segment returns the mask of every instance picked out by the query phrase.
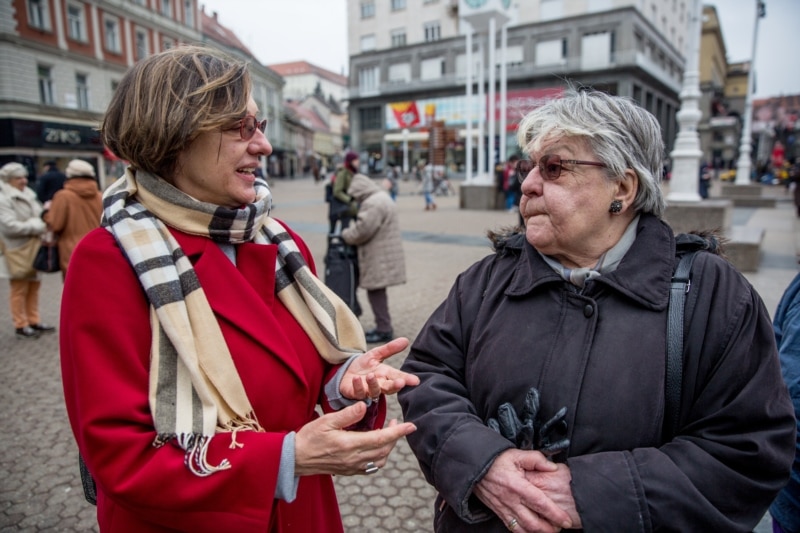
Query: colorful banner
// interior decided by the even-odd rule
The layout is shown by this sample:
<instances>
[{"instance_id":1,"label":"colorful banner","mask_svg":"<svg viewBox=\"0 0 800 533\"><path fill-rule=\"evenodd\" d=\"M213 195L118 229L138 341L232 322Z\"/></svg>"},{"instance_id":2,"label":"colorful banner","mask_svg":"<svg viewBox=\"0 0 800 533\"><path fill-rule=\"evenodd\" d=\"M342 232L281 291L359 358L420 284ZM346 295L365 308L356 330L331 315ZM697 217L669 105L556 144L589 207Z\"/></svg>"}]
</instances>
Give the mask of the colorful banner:
<instances>
[{"instance_id":1,"label":"colorful banner","mask_svg":"<svg viewBox=\"0 0 800 533\"><path fill-rule=\"evenodd\" d=\"M416 101L407 101L405 102L398 102L389 104L399 127L402 128L406 128L420 125L420 118Z\"/></svg>"}]
</instances>

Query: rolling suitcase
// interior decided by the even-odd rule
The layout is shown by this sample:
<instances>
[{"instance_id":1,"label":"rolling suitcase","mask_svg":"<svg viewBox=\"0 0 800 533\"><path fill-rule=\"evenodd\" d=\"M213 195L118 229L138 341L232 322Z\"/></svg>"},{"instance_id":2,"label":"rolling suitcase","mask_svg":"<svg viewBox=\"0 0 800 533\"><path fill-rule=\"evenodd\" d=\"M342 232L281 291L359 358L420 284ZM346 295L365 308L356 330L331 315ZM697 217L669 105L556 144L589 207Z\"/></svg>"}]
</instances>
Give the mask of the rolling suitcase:
<instances>
[{"instance_id":1,"label":"rolling suitcase","mask_svg":"<svg viewBox=\"0 0 800 533\"><path fill-rule=\"evenodd\" d=\"M328 245L325 257L325 284L344 301L358 317L362 312L356 296L356 291L358 284L358 265L356 248L347 244L339 234L330 234L328 238Z\"/></svg>"}]
</instances>

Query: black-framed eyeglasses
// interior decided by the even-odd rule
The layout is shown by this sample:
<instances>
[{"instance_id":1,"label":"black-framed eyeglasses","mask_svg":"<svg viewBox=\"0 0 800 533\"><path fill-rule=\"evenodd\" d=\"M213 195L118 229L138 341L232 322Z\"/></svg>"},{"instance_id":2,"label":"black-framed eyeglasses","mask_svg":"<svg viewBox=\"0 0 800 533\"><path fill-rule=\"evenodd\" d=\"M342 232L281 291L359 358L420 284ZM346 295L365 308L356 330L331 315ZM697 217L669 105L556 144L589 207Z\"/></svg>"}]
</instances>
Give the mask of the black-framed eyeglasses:
<instances>
[{"instance_id":1,"label":"black-framed eyeglasses","mask_svg":"<svg viewBox=\"0 0 800 533\"><path fill-rule=\"evenodd\" d=\"M537 166L543 179L548 181L552 181L559 178L564 164L573 165L587 165L601 167L606 167L606 163L579 160L563 159L558 155L545 155L539 159L538 164L529 159L520 159L515 165L518 181L523 182L530 172Z\"/></svg>"},{"instance_id":2,"label":"black-framed eyeglasses","mask_svg":"<svg viewBox=\"0 0 800 533\"><path fill-rule=\"evenodd\" d=\"M260 130L263 134L265 132L268 120L264 119L260 121L253 115L248 114L240 120L238 125L231 128L233 130L238 129L242 140L249 141L255 134L256 130Z\"/></svg>"}]
</instances>

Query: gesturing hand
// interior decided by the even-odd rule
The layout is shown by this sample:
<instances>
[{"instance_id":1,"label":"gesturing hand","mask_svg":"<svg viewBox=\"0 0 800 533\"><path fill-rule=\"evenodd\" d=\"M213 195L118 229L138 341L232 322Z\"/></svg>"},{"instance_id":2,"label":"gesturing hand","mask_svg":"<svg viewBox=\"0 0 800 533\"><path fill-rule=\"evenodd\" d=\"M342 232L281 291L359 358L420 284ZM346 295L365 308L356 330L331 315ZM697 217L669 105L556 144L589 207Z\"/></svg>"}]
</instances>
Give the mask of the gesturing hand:
<instances>
[{"instance_id":1,"label":"gesturing hand","mask_svg":"<svg viewBox=\"0 0 800 533\"><path fill-rule=\"evenodd\" d=\"M381 394L394 394L406 386L413 386L419 384L419 378L411 374L398 370L383 362L390 357L404 350L409 344L408 339L402 337L393 340L384 345L372 349L357 357L350 365L342 379L340 387L340 392L343 397L353 400L363 400L369 398L376 398Z\"/></svg>"},{"instance_id":2,"label":"gesturing hand","mask_svg":"<svg viewBox=\"0 0 800 533\"><path fill-rule=\"evenodd\" d=\"M361 432L348 431L343 429L358 422L366 414L366 403L360 402L336 412L326 414L306 424L295 435L295 472L296 476L321 474L340 475L349 475L364 474L367 463L372 462L379 468L385 465L389 454L399 439L415 431L417 427L410 423L399 423L394 419L383 429Z\"/></svg>"}]
</instances>

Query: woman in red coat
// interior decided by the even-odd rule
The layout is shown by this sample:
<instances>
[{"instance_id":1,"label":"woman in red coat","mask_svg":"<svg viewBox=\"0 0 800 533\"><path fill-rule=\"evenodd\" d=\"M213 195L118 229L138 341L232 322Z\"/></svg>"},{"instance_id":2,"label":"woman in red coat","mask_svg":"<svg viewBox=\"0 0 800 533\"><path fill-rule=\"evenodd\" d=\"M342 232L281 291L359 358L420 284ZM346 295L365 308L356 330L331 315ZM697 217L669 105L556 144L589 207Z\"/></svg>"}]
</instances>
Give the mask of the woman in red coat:
<instances>
[{"instance_id":1,"label":"woman in red coat","mask_svg":"<svg viewBox=\"0 0 800 533\"><path fill-rule=\"evenodd\" d=\"M374 474L384 465L397 440L414 431L414 425L393 421L384 429L385 402L381 394L391 394L419 380L382 362L407 347L407 339L399 339L365 353L364 335L356 317L314 275L311 254L298 236L269 215L271 196L265 182L253 175L260 159L273 151L264 134L266 124L250 94L251 80L244 64L212 49L186 46L163 52L137 63L121 81L100 129L105 145L131 164L124 176L104 193L103 226L88 234L74 250L63 292L61 350L63 381L68 414L78 446L97 487L98 522L101 531L343 531L331 475Z\"/></svg>"}]
</instances>

